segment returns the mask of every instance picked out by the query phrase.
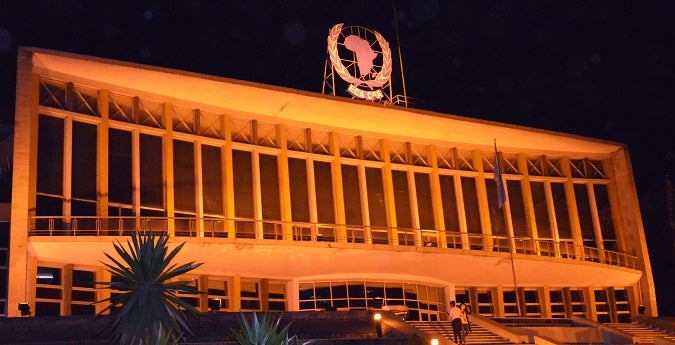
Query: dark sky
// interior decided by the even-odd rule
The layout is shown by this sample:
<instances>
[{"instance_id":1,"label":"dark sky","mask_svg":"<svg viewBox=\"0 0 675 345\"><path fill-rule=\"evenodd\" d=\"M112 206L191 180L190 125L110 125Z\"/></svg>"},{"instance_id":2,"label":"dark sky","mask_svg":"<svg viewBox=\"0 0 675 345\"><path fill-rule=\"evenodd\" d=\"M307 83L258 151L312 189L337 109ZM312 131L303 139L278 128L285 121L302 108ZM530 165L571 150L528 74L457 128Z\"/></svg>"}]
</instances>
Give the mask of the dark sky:
<instances>
[{"instance_id":1,"label":"dark sky","mask_svg":"<svg viewBox=\"0 0 675 345\"><path fill-rule=\"evenodd\" d=\"M328 29L338 23L363 26L382 33L396 52L396 29L398 25L408 95L422 101L425 109L564 132L625 143L630 149L659 296L661 313L675 316L675 298L668 278L675 275L674 238L667 221L665 185L675 174L675 15L673 1L573 1L569 0L491 1L396 0L396 21L393 1L301 1L297 0L197 1L0 1L0 122L11 123L13 115L16 46L33 46L160 66L311 91L321 92ZM399 76L394 77L394 92L402 94Z\"/></svg>"}]
</instances>

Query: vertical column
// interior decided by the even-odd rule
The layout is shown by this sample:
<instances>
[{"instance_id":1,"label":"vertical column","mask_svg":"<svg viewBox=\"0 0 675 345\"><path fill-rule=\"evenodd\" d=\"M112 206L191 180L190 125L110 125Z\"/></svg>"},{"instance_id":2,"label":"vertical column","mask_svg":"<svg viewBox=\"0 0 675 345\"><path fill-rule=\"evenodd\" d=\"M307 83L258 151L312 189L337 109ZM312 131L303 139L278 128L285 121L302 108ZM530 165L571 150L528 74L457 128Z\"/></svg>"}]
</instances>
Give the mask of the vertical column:
<instances>
[{"instance_id":1,"label":"vertical column","mask_svg":"<svg viewBox=\"0 0 675 345\"><path fill-rule=\"evenodd\" d=\"M102 224L102 229L108 230L108 222L109 182L109 169L108 165L109 149L109 95L108 90L103 89L98 91L97 106L98 112L101 119L98 129L97 152L97 193L98 197L97 210L97 215L101 218Z\"/></svg>"},{"instance_id":2,"label":"vertical column","mask_svg":"<svg viewBox=\"0 0 675 345\"><path fill-rule=\"evenodd\" d=\"M485 176L482 159L482 153L478 150L473 150L473 163L478 174L475 181L480 214L480 220L483 238L483 250L488 251L492 251L494 242L489 213L489 205L487 197L487 190L485 182Z\"/></svg>"},{"instance_id":3,"label":"vertical column","mask_svg":"<svg viewBox=\"0 0 675 345\"><path fill-rule=\"evenodd\" d=\"M237 274L238 275L234 275L232 279L231 290L232 293L230 298L231 304L231 311L237 312L241 310L241 276Z\"/></svg>"},{"instance_id":4,"label":"vertical column","mask_svg":"<svg viewBox=\"0 0 675 345\"><path fill-rule=\"evenodd\" d=\"M17 308L19 303L28 302L34 310L34 281L32 294L29 294L29 279L35 277L35 272L29 272L29 242L28 231L32 222L29 217L34 215L36 206L38 128L39 74L33 74L32 65L32 53L19 48L17 59L17 74L14 139L12 195L8 271L8 276L13 278L8 282L7 301L7 317L14 317L21 316Z\"/></svg>"},{"instance_id":5,"label":"vertical column","mask_svg":"<svg viewBox=\"0 0 675 345\"><path fill-rule=\"evenodd\" d=\"M141 214L141 197L140 190L141 192L140 161L140 134L138 129L134 128L131 132L132 136L131 150L132 154L132 198L134 214L136 215L135 222L136 220L135 229L141 229L141 224L140 220ZM124 229L120 226L119 232L120 236Z\"/></svg>"},{"instance_id":6,"label":"vertical column","mask_svg":"<svg viewBox=\"0 0 675 345\"><path fill-rule=\"evenodd\" d=\"M422 235L422 231L419 218L419 214L418 201L416 191L416 184L414 170L408 169L406 173L407 175L407 187L408 189L412 226L415 232L414 235L414 244L417 246L424 246L424 240Z\"/></svg>"},{"instance_id":7,"label":"vertical column","mask_svg":"<svg viewBox=\"0 0 675 345\"><path fill-rule=\"evenodd\" d=\"M387 139L380 139L380 149L381 157L384 163L382 170L383 187L385 210L385 214L388 228L389 244L392 245L398 245L398 231L396 218L395 205L394 190L392 176L392 171L389 150L389 143Z\"/></svg>"},{"instance_id":8,"label":"vertical column","mask_svg":"<svg viewBox=\"0 0 675 345\"><path fill-rule=\"evenodd\" d=\"M293 279L287 282L285 286L286 286L286 311L296 311L300 310L299 305L299 281L297 278L293 278Z\"/></svg>"},{"instance_id":9,"label":"vertical column","mask_svg":"<svg viewBox=\"0 0 675 345\"><path fill-rule=\"evenodd\" d=\"M438 246L441 248L447 248L447 240L444 219L443 206L442 202L440 178L436 148L434 145L428 145L427 149L427 153L432 170L430 174L430 188L435 229L437 230L438 235Z\"/></svg>"},{"instance_id":10,"label":"vertical column","mask_svg":"<svg viewBox=\"0 0 675 345\"><path fill-rule=\"evenodd\" d=\"M555 245L554 249L556 257L561 257L560 246L560 240L555 211L554 202L552 194L551 183L547 180L544 184L546 199L548 216L550 225L551 231Z\"/></svg>"},{"instance_id":11,"label":"vertical column","mask_svg":"<svg viewBox=\"0 0 675 345\"><path fill-rule=\"evenodd\" d=\"M269 280L267 279L261 279L259 283L259 290L260 306L260 310L264 311L268 311L269 309Z\"/></svg>"},{"instance_id":12,"label":"vertical column","mask_svg":"<svg viewBox=\"0 0 675 345\"><path fill-rule=\"evenodd\" d=\"M469 236L468 227L466 217L466 212L465 208L464 203L463 191L461 183L461 175L453 175L453 181L456 198L456 201L461 238L461 248L465 250L471 250L471 240Z\"/></svg>"},{"instance_id":13,"label":"vertical column","mask_svg":"<svg viewBox=\"0 0 675 345\"><path fill-rule=\"evenodd\" d=\"M366 174L365 167L362 163L358 167L358 174L360 197L362 220L364 231L364 240L366 244L372 244L372 233L370 227L369 207L368 202L368 194Z\"/></svg>"},{"instance_id":14,"label":"vertical column","mask_svg":"<svg viewBox=\"0 0 675 345\"><path fill-rule=\"evenodd\" d=\"M62 214L65 228L64 230L75 230L72 226L71 212L72 198L72 166L73 122L72 117L67 116L64 120L63 164L63 186L62 184L63 194Z\"/></svg>"},{"instance_id":15,"label":"vertical column","mask_svg":"<svg viewBox=\"0 0 675 345\"><path fill-rule=\"evenodd\" d=\"M517 158L517 162L519 173L524 177L521 181L521 187L524 206L526 226L532 239L532 245L529 249L533 250L537 256L540 252L539 239L536 222L536 217L534 207L534 203L530 181L529 172L527 168L527 157L523 154L519 154Z\"/></svg>"},{"instance_id":16,"label":"vertical column","mask_svg":"<svg viewBox=\"0 0 675 345\"><path fill-rule=\"evenodd\" d=\"M587 191L589 199L590 208L592 220L596 242L596 248L598 249L600 262L605 262L605 255L603 237L600 222L596 201L595 193L592 182L587 184Z\"/></svg>"},{"instance_id":17,"label":"vertical column","mask_svg":"<svg viewBox=\"0 0 675 345\"><path fill-rule=\"evenodd\" d=\"M195 187L195 196L196 226L196 237L204 237L204 208L203 203L204 197L203 184L202 147L200 139L194 142L194 161Z\"/></svg>"},{"instance_id":18,"label":"vertical column","mask_svg":"<svg viewBox=\"0 0 675 345\"><path fill-rule=\"evenodd\" d=\"M288 159L287 136L287 130L285 124L279 124L276 126L277 136L277 144L281 150L277 160L278 171L280 214L282 226L283 239L291 241L293 240L293 230L291 202L290 181Z\"/></svg>"},{"instance_id":19,"label":"vertical column","mask_svg":"<svg viewBox=\"0 0 675 345\"><path fill-rule=\"evenodd\" d=\"M570 165L570 161L568 157L562 157L560 163L563 173L566 178L564 185L565 192L568 209L568 213L575 251L575 255L577 259L582 260L584 259L584 254L583 239L578 212L578 208L575 196L574 187Z\"/></svg>"},{"instance_id":20,"label":"vertical column","mask_svg":"<svg viewBox=\"0 0 675 345\"><path fill-rule=\"evenodd\" d=\"M111 282L111 274L105 269L101 267L95 271L95 278L97 282ZM111 289L95 289L94 294L95 292L95 297L96 301L99 301L110 298L111 294ZM95 310L96 314L100 313L108 306L102 303L97 303L93 306L95 306ZM109 314L108 310L105 314Z\"/></svg>"},{"instance_id":21,"label":"vertical column","mask_svg":"<svg viewBox=\"0 0 675 345\"><path fill-rule=\"evenodd\" d=\"M172 119L173 109L172 104L167 102L163 104L163 122L165 129L165 134L163 138L164 169L165 201L167 224L167 233L171 236L173 236L175 231L175 224L174 219L175 215L174 204L175 199L174 192L174 182L173 131Z\"/></svg>"},{"instance_id":22,"label":"vertical column","mask_svg":"<svg viewBox=\"0 0 675 345\"><path fill-rule=\"evenodd\" d=\"M254 212L254 231L256 239L263 239L263 227L261 185L261 180L259 158L259 153L256 149L251 153L252 159L252 173Z\"/></svg>"},{"instance_id":23,"label":"vertical column","mask_svg":"<svg viewBox=\"0 0 675 345\"><path fill-rule=\"evenodd\" d=\"M589 286L582 288L585 308L586 308L586 318L593 321L598 321L597 315L597 311L595 306L595 302L594 287L592 286Z\"/></svg>"},{"instance_id":24,"label":"vertical column","mask_svg":"<svg viewBox=\"0 0 675 345\"><path fill-rule=\"evenodd\" d=\"M234 185L233 180L232 145L231 120L229 115L222 115L220 128L222 137L225 141L221 149L221 155L222 185L223 208L225 221L225 230L228 238L235 238L236 236L235 218Z\"/></svg>"},{"instance_id":25,"label":"vertical column","mask_svg":"<svg viewBox=\"0 0 675 345\"><path fill-rule=\"evenodd\" d=\"M505 317L504 296L504 289L502 285L499 285L494 288L490 289L493 295L493 301L494 317Z\"/></svg>"},{"instance_id":26,"label":"vertical column","mask_svg":"<svg viewBox=\"0 0 675 345\"><path fill-rule=\"evenodd\" d=\"M313 228L312 233L312 239L316 241L316 235L318 231L316 227L318 223L318 210L315 179L314 161L311 156L307 156L305 160L306 164L307 180L308 195L309 213L309 220ZM301 236L303 234L298 234Z\"/></svg>"},{"instance_id":27,"label":"vertical column","mask_svg":"<svg viewBox=\"0 0 675 345\"><path fill-rule=\"evenodd\" d=\"M336 235L338 242L347 242L346 217L345 213L343 181L342 176L339 137L337 132L330 132L330 148L333 159L331 163L334 202L335 208L335 223L337 224Z\"/></svg>"},{"instance_id":28,"label":"vertical column","mask_svg":"<svg viewBox=\"0 0 675 345\"><path fill-rule=\"evenodd\" d=\"M545 287L537 288L539 304L542 318L552 318L551 304L550 293L550 287L547 285L543 286Z\"/></svg>"},{"instance_id":29,"label":"vertical column","mask_svg":"<svg viewBox=\"0 0 675 345\"><path fill-rule=\"evenodd\" d=\"M72 307L72 291L73 269L73 264L65 264L62 268L61 286L62 286L61 312L61 316L70 316Z\"/></svg>"},{"instance_id":30,"label":"vertical column","mask_svg":"<svg viewBox=\"0 0 675 345\"><path fill-rule=\"evenodd\" d=\"M573 315L573 310L571 294L571 289L568 287L566 287L561 289L563 300L565 312L565 317L570 319Z\"/></svg>"},{"instance_id":31,"label":"vertical column","mask_svg":"<svg viewBox=\"0 0 675 345\"><path fill-rule=\"evenodd\" d=\"M615 288L611 286L607 288L606 287L605 292L607 299L609 311L610 320L614 323L618 323L619 322L616 302Z\"/></svg>"},{"instance_id":32,"label":"vertical column","mask_svg":"<svg viewBox=\"0 0 675 345\"><path fill-rule=\"evenodd\" d=\"M199 311L203 313L209 312L209 295L208 297L209 281L208 276L200 275L198 278L198 290L206 292L198 295L199 303Z\"/></svg>"}]
</instances>

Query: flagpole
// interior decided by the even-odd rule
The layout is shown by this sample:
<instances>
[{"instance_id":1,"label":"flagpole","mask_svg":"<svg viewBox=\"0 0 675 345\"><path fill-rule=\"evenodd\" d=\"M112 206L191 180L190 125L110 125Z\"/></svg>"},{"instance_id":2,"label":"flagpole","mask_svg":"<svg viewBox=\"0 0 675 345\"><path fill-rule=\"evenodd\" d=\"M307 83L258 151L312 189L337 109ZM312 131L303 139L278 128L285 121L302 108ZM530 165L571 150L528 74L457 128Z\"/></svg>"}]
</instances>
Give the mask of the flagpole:
<instances>
[{"instance_id":1,"label":"flagpole","mask_svg":"<svg viewBox=\"0 0 675 345\"><path fill-rule=\"evenodd\" d=\"M497 191L498 206L502 209L504 219L506 224L507 217L506 208L502 207L507 201L499 160L499 156L496 144L496 139L494 139L494 145L495 154L494 163L494 179L496 183ZM517 312L519 316L523 316L521 312L520 298L519 294L514 261L513 255L514 249L514 238L509 230L507 225L506 229L508 242L509 246L509 254L511 265L512 275Z\"/></svg>"}]
</instances>

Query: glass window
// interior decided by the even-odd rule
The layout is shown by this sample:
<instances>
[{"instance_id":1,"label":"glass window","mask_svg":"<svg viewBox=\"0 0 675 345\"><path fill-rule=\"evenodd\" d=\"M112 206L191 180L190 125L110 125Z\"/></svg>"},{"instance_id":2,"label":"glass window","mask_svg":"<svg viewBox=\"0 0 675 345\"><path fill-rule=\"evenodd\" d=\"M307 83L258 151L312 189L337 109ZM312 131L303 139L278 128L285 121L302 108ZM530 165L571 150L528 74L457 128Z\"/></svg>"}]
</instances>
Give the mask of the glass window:
<instances>
[{"instance_id":1,"label":"glass window","mask_svg":"<svg viewBox=\"0 0 675 345\"><path fill-rule=\"evenodd\" d=\"M598 212L599 219L604 246L605 249L617 251L618 249L616 245L616 238L608 192L607 185L595 184L593 187L595 195L596 205Z\"/></svg>"},{"instance_id":2,"label":"glass window","mask_svg":"<svg viewBox=\"0 0 675 345\"><path fill-rule=\"evenodd\" d=\"M363 224L361 206L359 177L358 176L358 167L350 165L341 165L342 176L342 180L344 196L344 202L346 222L348 224L353 224L358 225Z\"/></svg>"},{"instance_id":3,"label":"glass window","mask_svg":"<svg viewBox=\"0 0 675 345\"><path fill-rule=\"evenodd\" d=\"M407 172L404 171L392 170L392 180L394 192L394 200L397 226L403 228L412 228L411 212L410 203L410 198L407 177Z\"/></svg>"},{"instance_id":4,"label":"glass window","mask_svg":"<svg viewBox=\"0 0 675 345\"><path fill-rule=\"evenodd\" d=\"M235 216L240 217L253 218L254 214L253 205L253 192L252 169L252 161L251 152L236 150L232 150L233 162L233 174L235 206Z\"/></svg>"},{"instance_id":5,"label":"glass window","mask_svg":"<svg viewBox=\"0 0 675 345\"><path fill-rule=\"evenodd\" d=\"M145 206L163 208L164 204L164 200L163 187L164 183L163 172L163 161L162 138L157 136L148 135L144 134L140 134L140 191L141 205Z\"/></svg>"},{"instance_id":6,"label":"glass window","mask_svg":"<svg viewBox=\"0 0 675 345\"><path fill-rule=\"evenodd\" d=\"M467 226L469 233L480 234L482 233L480 219L480 212L478 207L477 188L476 190L475 178L471 177L463 177L461 179L461 183Z\"/></svg>"},{"instance_id":7,"label":"glass window","mask_svg":"<svg viewBox=\"0 0 675 345\"><path fill-rule=\"evenodd\" d=\"M366 167L366 174L368 202L370 221L372 226L386 227L387 225L385 210L384 196L382 176L382 170L379 168Z\"/></svg>"},{"instance_id":8,"label":"glass window","mask_svg":"<svg viewBox=\"0 0 675 345\"><path fill-rule=\"evenodd\" d=\"M455 189L453 176L440 175L441 195L445 227L445 231L459 232L460 230L459 222Z\"/></svg>"},{"instance_id":9,"label":"glass window","mask_svg":"<svg viewBox=\"0 0 675 345\"><path fill-rule=\"evenodd\" d=\"M194 144L189 142L174 140L173 144L174 194L174 203L176 210L194 212L195 210L195 173L194 150Z\"/></svg>"},{"instance_id":10,"label":"glass window","mask_svg":"<svg viewBox=\"0 0 675 345\"><path fill-rule=\"evenodd\" d=\"M91 200L97 200L96 182L97 172L97 126L78 122L73 122L73 133L72 154L72 196L76 198L81 198Z\"/></svg>"},{"instance_id":11,"label":"glass window","mask_svg":"<svg viewBox=\"0 0 675 345\"><path fill-rule=\"evenodd\" d=\"M595 235L592 217L591 214L591 207L586 184L574 184L574 189L577 206L583 241L585 246L596 247Z\"/></svg>"},{"instance_id":12,"label":"glass window","mask_svg":"<svg viewBox=\"0 0 675 345\"><path fill-rule=\"evenodd\" d=\"M314 172L316 193L317 205L317 210L318 222L332 224L335 222L334 201L333 197L332 176L331 164L327 162L314 161Z\"/></svg>"},{"instance_id":13,"label":"glass window","mask_svg":"<svg viewBox=\"0 0 675 345\"><path fill-rule=\"evenodd\" d=\"M536 182L532 181L530 184L534 206L535 218L537 228L537 232L540 239L552 239L553 235L551 232L548 210L548 206L546 196L544 182Z\"/></svg>"},{"instance_id":14,"label":"glass window","mask_svg":"<svg viewBox=\"0 0 675 345\"><path fill-rule=\"evenodd\" d=\"M280 204L279 183L278 172L277 157L272 155L260 154L259 159L261 191L262 215L263 219L272 220L280 220Z\"/></svg>"},{"instance_id":15,"label":"glass window","mask_svg":"<svg viewBox=\"0 0 675 345\"><path fill-rule=\"evenodd\" d=\"M508 196L511 215L514 234L517 237L530 237L530 233L528 229L523 196L521 184L521 181L515 180L506 180L508 191Z\"/></svg>"},{"instance_id":16,"label":"glass window","mask_svg":"<svg viewBox=\"0 0 675 345\"><path fill-rule=\"evenodd\" d=\"M291 207L293 221L306 222L310 222L309 213L308 185L307 182L307 168L306 159L288 158L290 187Z\"/></svg>"},{"instance_id":17,"label":"glass window","mask_svg":"<svg viewBox=\"0 0 675 345\"><path fill-rule=\"evenodd\" d=\"M416 193L420 226L423 229L435 229L435 225L433 215L433 208L430 184L430 178L428 174L422 173L414 173L415 181Z\"/></svg>"},{"instance_id":18,"label":"glass window","mask_svg":"<svg viewBox=\"0 0 675 345\"><path fill-rule=\"evenodd\" d=\"M203 195L203 209L205 214L214 214L219 215L223 214L222 171L221 148L207 145L202 145L202 173Z\"/></svg>"},{"instance_id":19,"label":"glass window","mask_svg":"<svg viewBox=\"0 0 675 345\"><path fill-rule=\"evenodd\" d=\"M553 198L554 206L559 238L562 240L571 240L572 236L569 217L564 185L563 183L551 182L551 189Z\"/></svg>"},{"instance_id":20,"label":"glass window","mask_svg":"<svg viewBox=\"0 0 675 345\"><path fill-rule=\"evenodd\" d=\"M94 272L88 271L77 270L73 270L73 279L72 283L73 287L81 287L94 288L95 276Z\"/></svg>"},{"instance_id":21,"label":"glass window","mask_svg":"<svg viewBox=\"0 0 675 345\"><path fill-rule=\"evenodd\" d=\"M109 201L117 203L132 204L132 163L131 140L131 132L114 129L109 129L109 154L108 158L109 190Z\"/></svg>"},{"instance_id":22,"label":"glass window","mask_svg":"<svg viewBox=\"0 0 675 345\"><path fill-rule=\"evenodd\" d=\"M38 148L37 191L39 192L58 195L62 195L63 179L63 159L64 131L64 120L48 116L40 115L38 129Z\"/></svg>"},{"instance_id":23,"label":"glass window","mask_svg":"<svg viewBox=\"0 0 675 345\"><path fill-rule=\"evenodd\" d=\"M492 234L495 235L506 236L507 232L506 225L503 208L499 208L497 197L497 191L496 182L491 178L485 179L488 198L488 205L490 217L492 228Z\"/></svg>"}]
</instances>

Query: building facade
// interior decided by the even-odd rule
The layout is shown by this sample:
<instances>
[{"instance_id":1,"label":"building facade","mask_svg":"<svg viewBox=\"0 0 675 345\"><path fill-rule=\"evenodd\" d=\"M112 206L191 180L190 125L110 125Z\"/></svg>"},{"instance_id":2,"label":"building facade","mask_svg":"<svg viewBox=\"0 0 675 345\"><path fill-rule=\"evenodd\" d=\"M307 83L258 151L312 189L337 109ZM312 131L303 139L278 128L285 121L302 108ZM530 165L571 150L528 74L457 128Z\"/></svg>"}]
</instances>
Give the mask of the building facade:
<instances>
[{"instance_id":1,"label":"building facade","mask_svg":"<svg viewBox=\"0 0 675 345\"><path fill-rule=\"evenodd\" d=\"M471 303L476 311L486 316L583 317L603 322L627 321L642 303L649 315L657 315L655 291L629 155L625 145L540 130L191 73L34 48L19 50L6 315L18 316L18 303L29 303L34 315L94 314L104 306L90 304L111 292L93 289L92 282L111 279L101 265L115 240L125 241L131 231L167 231L173 244L186 243L176 261L205 262L187 278L206 295L184 297L206 312L210 300L221 299L223 310L314 310L329 308L365 309L391 305L407 306L410 319L437 320L445 318L446 304L453 299ZM498 205L494 162L499 162L507 198L502 208Z\"/></svg>"}]
</instances>

